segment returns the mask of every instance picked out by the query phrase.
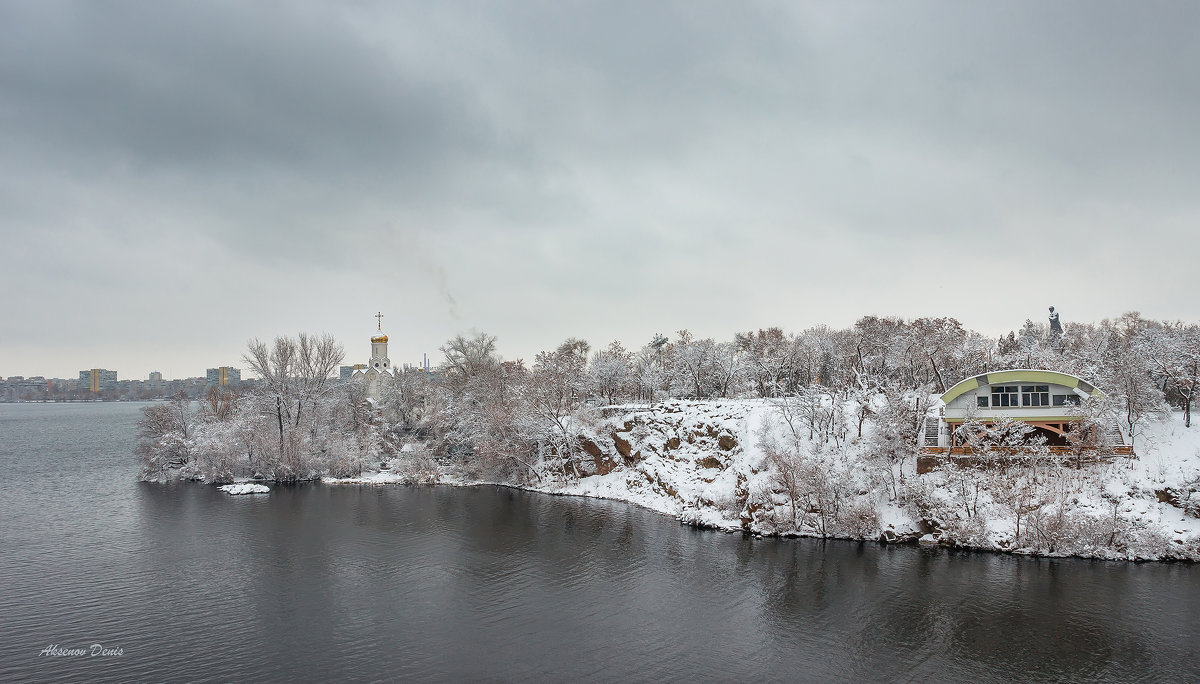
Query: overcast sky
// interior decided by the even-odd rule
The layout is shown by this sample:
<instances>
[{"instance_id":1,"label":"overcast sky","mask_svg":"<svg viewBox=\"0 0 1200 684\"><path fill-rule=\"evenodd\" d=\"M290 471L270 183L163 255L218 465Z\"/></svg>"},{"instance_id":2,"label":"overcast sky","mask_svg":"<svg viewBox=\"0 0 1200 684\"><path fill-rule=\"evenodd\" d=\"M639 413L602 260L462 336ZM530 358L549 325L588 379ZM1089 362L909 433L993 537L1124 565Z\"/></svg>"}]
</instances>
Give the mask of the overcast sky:
<instances>
[{"instance_id":1,"label":"overcast sky","mask_svg":"<svg viewBox=\"0 0 1200 684\"><path fill-rule=\"evenodd\" d=\"M303 331L332 333L346 346L347 362L364 361L380 310L394 363L415 363L461 330L494 333L505 358L525 358L575 335L600 346L615 338L632 348L681 328L720 339L758 327L849 326L862 315L953 316L984 334L1003 333L1057 305L1065 322L1113 317L1132 309L1154 318L1200 319L1194 264L1200 251L1200 5L1193 3L678 2L52 2L0 2L0 374L74 377L81 368L106 367L136 380L154 369L178 378L239 362L247 340Z\"/></svg>"}]
</instances>

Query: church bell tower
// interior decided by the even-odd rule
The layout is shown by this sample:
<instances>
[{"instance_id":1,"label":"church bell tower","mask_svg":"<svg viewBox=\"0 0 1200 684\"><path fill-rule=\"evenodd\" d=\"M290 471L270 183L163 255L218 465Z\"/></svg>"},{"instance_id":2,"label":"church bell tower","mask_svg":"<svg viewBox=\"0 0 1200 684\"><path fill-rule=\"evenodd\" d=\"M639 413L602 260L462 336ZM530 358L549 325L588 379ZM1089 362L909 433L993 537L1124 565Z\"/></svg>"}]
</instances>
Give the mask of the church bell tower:
<instances>
[{"instance_id":1,"label":"church bell tower","mask_svg":"<svg viewBox=\"0 0 1200 684\"><path fill-rule=\"evenodd\" d=\"M371 338L371 357L369 361L369 368L381 372L391 372L390 362L387 352L387 347L388 339L387 335L382 333L381 324L381 320L383 316L381 312L376 314L377 320L377 335Z\"/></svg>"}]
</instances>

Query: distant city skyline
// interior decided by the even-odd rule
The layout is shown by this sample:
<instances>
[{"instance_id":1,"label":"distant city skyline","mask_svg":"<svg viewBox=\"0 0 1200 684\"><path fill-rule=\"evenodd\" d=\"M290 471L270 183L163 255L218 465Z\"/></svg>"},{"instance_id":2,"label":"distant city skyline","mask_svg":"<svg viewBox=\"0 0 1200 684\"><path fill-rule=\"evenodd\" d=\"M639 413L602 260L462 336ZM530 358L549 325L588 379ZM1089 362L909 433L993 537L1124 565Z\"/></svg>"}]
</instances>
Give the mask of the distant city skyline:
<instances>
[{"instance_id":1,"label":"distant city skyline","mask_svg":"<svg viewBox=\"0 0 1200 684\"><path fill-rule=\"evenodd\" d=\"M757 328L848 327L861 315L952 317L982 334L1001 335L1057 306L1064 324L1113 318L1133 309L1152 319L1200 320L1193 256L1200 252L1200 83L1191 71L1200 60L1200 5L1184 3L676 3L176 3L0 2L0 245L0 374L74 377L81 368L115 368L125 377L196 377L213 365L239 365L248 340L307 332L333 334L345 347L347 364L366 360L378 310L396 363L440 362L438 347L458 332L495 334L503 357L527 359L573 335L601 347L616 338L632 349L683 328L718 340Z\"/></svg>"},{"instance_id":2,"label":"distant city skyline","mask_svg":"<svg viewBox=\"0 0 1200 684\"><path fill-rule=\"evenodd\" d=\"M127 377L115 369L94 368L81 370L69 377L39 373L25 375L21 374L0 374L0 381L11 380L28 380L63 381L76 382L80 388L88 388L92 391L111 389L117 382L137 381L141 382L160 383L182 380L203 380L208 383L220 386L234 386L242 382L241 369L230 367L207 368L205 373L189 376L171 377L157 371L152 371L144 377ZM97 380L93 383L93 374L97 376Z\"/></svg>"},{"instance_id":3,"label":"distant city skyline","mask_svg":"<svg viewBox=\"0 0 1200 684\"><path fill-rule=\"evenodd\" d=\"M377 321L377 327L364 333L356 349L343 339L335 337L343 346L346 354L341 366L352 366L365 363L370 355L370 338L384 326ZM192 378L207 378L216 367L209 365L195 372L186 372L182 374L173 374L171 370L163 371L156 367L134 377L118 369L120 380L146 380L156 373L160 373L164 380L180 380ZM414 359L396 360L395 367L420 367L425 363L434 368L441 362L442 354L436 348L430 352L423 352ZM73 379L88 369L84 368L61 375L53 375L42 372L23 373L17 372L6 372L0 367L0 379L15 376L31 377L40 376L50 379ZM995 332L967 328L985 335L997 337L1019 330L1028 319L1038 324L1045 324L1048 319L1039 319L1032 315L1006 329ZM522 359L528 362L540 351L551 349L563 340L557 338L531 353L523 355L506 355L502 339L500 345L500 355L509 360ZM257 378L240 356L233 364L221 364L240 371L240 377L247 379ZM642 341L619 340L634 352L649 341L653 334ZM605 345L612 339L602 340L588 340L594 349ZM734 333L751 331L752 328L732 332L726 336L713 336L720 340L732 339ZM778 326L786 332L799 332L805 328ZM677 331L661 333L669 339L675 339ZM1092 321L1066 321L1067 326L1073 323L1099 322L1100 318ZM397 339L392 335L389 345L395 349ZM753 330L771 327L771 325L755 326ZM1105 318L1116 318L1123 312L1118 312ZM855 321L851 321L842 327L851 327ZM262 338L269 340L276 336ZM435 346L442 346L444 340ZM278 336L287 336L286 332ZM888 314L871 314L876 315L892 315Z\"/></svg>"},{"instance_id":4,"label":"distant city skyline","mask_svg":"<svg viewBox=\"0 0 1200 684\"><path fill-rule=\"evenodd\" d=\"M160 379L184 379L197 377L204 378L211 375L213 371L225 366L240 372L241 377L255 377L240 355L234 362L215 365L205 365L196 372L186 372L182 374L175 374L170 370L161 370L156 366L142 373L128 373L116 368L121 380L148 380L156 373L162 374ZM9 372L4 368L0 368L0 380L13 376L30 377L40 376L49 379L76 379L80 373L86 372L93 368L109 368L102 365L81 367L74 371L64 371L53 374L34 369L27 372ZM346 355L342 365L352 365L365 362L370 355L370 337L377 331L371 330L366 335L363 342L358 346L364 347L365 351L359 350L357 354L343 340L339 339L346 351ZM394 365L402 368L406 366L421 367L423 359L419 354L415 360L404 359ZM433 360L434 355L430 354L429 365L436 365L437 361ZM60 362L57 367L66 367ZM86 354L80 354L84 358L88 358ZM281 337L289 333L280 333Z\"/></svg>"},{"instance_id":5,"label":"distant city skyline","mask_svg":"<svg viewBox=\"0 0 1200 684\"><path fill-rule=\"evenodd\" d=\"M73 401L124 401L164 399L182 392L192 399L200 399L215 387L223 392L248 390L258 382L241 378L238 369L227 367L209 368L205 375L182 378L164 378L161 373L153 372L145 379L120 377L116 369L95 368L80 370L77 377L65 378L38 374L27 376L14 375L0 376L0 403L18 402Z\"/></svg>"},{"instance_id":6,"label":"distant city skyline","mask_svg":"<svg viewBox=\"0 0 1200 684\"><path fill-rule=\"evenodd\" d=\"M116 380L164 381L194 378L202 378L207 380L215 368L209 367L197 373L175 376L155 369L139 375L132 375L116 369L99 367L82 368L72 373L54 374L43 372L17 373L11 373L0 370L0 380L13 377L31 378L40 377L47 379L70 380L79 380L84 375L95 369L117 373ZM244 372L243 368L228 366L234 370Z\"/></svg>"},{"instance_id":7,"label":"distant city skyline","mask_svg":"<svg viewBox=\"0 0 1200 684\"><path fill-rule=\"evenodd\" d=\"M100 366L93 366L61 374L52 374L44 372L6 372L0 367L0 380L11 377L42 377L48 379L73 380L94 369L118 372L120 380L177 380L193 378L205 378L210 381L220 377L221 367L230 369L229 378L236 382L244 377L249 378L255 377L241 357L233 364L209 365L199 372L174 375L169 371L162 371L157 368L138 374L129 374L117 369L111 369ZM367 335L367 352L360 354L361 359L348 350L342 365L351 366L357 364L364 365L369 355L370 338L374 331ZM430 366L437 364L431 359L419 358L415 360L405 360L395 365L401 368L410 367L420 368L426 360Z\"/></svg>"}]
</instances>

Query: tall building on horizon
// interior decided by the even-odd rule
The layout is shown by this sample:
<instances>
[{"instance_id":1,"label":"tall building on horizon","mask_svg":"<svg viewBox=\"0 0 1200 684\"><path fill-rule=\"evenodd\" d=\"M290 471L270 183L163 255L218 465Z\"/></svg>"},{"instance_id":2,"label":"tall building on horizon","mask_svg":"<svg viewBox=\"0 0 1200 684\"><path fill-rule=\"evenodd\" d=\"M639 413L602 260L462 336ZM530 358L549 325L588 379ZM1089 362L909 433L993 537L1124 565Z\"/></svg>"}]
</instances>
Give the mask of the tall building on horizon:
<instances>
[{"instance_id":1,"label":"tall building on horizon","mask_svg":"<svg viewBox=\"0 0 1200 684\"><path fill-rule=\"evenodd\" d=\"M223 387L230 386L235 386L241 383L240 373L240 369L227 366L221 366L217 368L210 368L206 370L206 379L208 385L215 385Z\"/></svg>"},{"instance_id":2,"label":"tall building on horizon","mask_svg":"<svg viewBox=\"0 0 1200 684\"><path fill-rule=\"evenodd\" d=\"M78 383L77 387L95 393L105 390L111 390L116 389L117 383L117 371L113 370L101 369L94 368L87 370L81 370L79 373Z\"/></svg>"}]
</instances>

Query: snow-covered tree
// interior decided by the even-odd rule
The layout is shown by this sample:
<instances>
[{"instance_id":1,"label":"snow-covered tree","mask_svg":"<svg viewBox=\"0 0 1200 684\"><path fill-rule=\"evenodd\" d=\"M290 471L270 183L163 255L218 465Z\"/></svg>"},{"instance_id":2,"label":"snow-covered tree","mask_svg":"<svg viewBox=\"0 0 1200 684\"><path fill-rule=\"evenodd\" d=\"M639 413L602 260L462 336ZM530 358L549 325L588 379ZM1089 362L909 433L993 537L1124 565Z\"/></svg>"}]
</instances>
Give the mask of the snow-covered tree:
<instances>
[{"instance_id":1,"label":"snow-covered tree","mask_svg":"<svg viewBox=\"0 0 1200 684\"><path fill-rule=\"evenodd\" d=\"M967 333L959 321L950 317L937 318L918 318L907 325L903 354L904 361L908 368L909 381L913 384L929 382L935 386L938 392L945 392L964 371Z\"/></svg>"},{"instance_id":2,"label":"snow-covered tree","mask_svg":"<svg viewBox=\"0 0 1200 684\"><path fill-rule=\"evenodd\" d=\"M586 371L588 345L581 340L570 338L552 352L542 352L537 355L531 372L526 380L523 396L530 421L539 444L553 454L561 474L566 477L578 476L579 472L575 463L578 451L578 438L575 415L584 405L588 386Z\"/></svg>"},{"instance_id":3,"label":"snow-covered tree","mask_svg":"<svg viewBox=\"0 0 1200 684\"><path fill-rule=\"evenodd\" d=\"M670 344L670 369L672 373L672 387L682 395L697 399L701 399L713 395L716 383L715 364L716 345L711 338L697 340L687 329L677 331L676 340Z\"/></svg>"},{"instance_id":4,"label":"snow-covered tree","mask_svg":"<svg viewBox=\"0 0 1200 684\"><path fill-rule=\"evenodd\" d=\"M899 498L904 476L903 465L918 454L920 437L932 398L930 385L924 385L908 391L896 382L884 388L881 405L875 411L873 429L866 447L869 455L881 465L893 499Z\"/></svg>"},{"instance_id":5,"label":"snow-covered tree","mask_svg":"<svg viewBox=\"0 0 1200 684\"><path fill-rule=\"evenodd\" d=\"M901 381L895 374L895 370L900 366L901 344L906 336L906 327L903 319L890 317L865 316L857 321L853 329L854 364L858 370L874 376Z\"/></svg>"},{"instance_id":6,"label":"snow-covered tree","mask_svg":"<svg viewBox=\"0 0 1200 684\"><path fill-rule=\"evenodd\" d=\"M618 399L627 396L633 391L634 360L632 355L619 342L614 340L606 348L595 351L587 370L591 389L609 405L616 403Z\"/></svg>"},{"instance_id":7,"label":"snow-covered tree","mask_svg":"<svg viewBox=\"0 0 1200 684\"><path fill-rule=\"evenodd\" d=\"M740 392L743 375L742 359L737 346L732 342L719 342L713 347L711 369L713 380L714 393L721 398L727 398Z\"/></svg>"},{"instance_id":8,"label":"snow-covered tree","mask_svg":"<svg viewBox=\"0 0 1200 684\"><path fill-rule=\"evenodd\" d=\"M792 375L794 371L795 353L795 340L776 326L754 332L740 333L735 336L734 343L741 354L745 375L759 396L764 397L772 396L776 392L786 392L792 389Z\"/></svg>"},{"instance_id":9,"label":"snow-covered tree","mask_svg":"<svg viewBox=\"0 0 1200 684\"><path fill-rule=\"evenodd\" d=\"M1106 321L1103 325L1107 330L1107 339L1100 364L1101 386L1120 401L1122 405L1120 424L1129 437L1131 444L1135 444L1147 421L1163 418L1168 409L1161 386L1154 382L1151 372L1151 362L1145 350L1138 342L1145 338L1144 330L1152 324L1135 312L1128 312L1111 324Z\"/></svg>"},{"instance_id":10,"label":"snow-covered tree","mask_svg":"<svg viewBox=\"0 0 1200 684\"><path fill-rule=\"evenodd\" d=\"M670 382L667 366L668 338L660 334L656 334L647 345L643 346L633 358L632 379L635 397L641 401L652 401L669 388Z\"/></svg>"},{"instance_id":11,"label":"snow-covered tree","mask_svg":"<svg viewBox=\"0 0 1200 684\"><path fill-rule=\"evenodd\" d=\"M142 462L140 475L142 479L165 479L168 469L179 469L190 462L193 444L193 424L195 420L185 393L179 392L169 402L152 404L142 409L142 417L138 423L138 437L137 452Z\"/></svg>"},{"instance_id":12,"label":"snow-covered tree","mask_svg":"<svg viewBox=\"0 0 1200 684\"><path fill-rule=\"evenodd\" d=\"M1116 427L1117 414L1120 410L1118 400L1110 397L1100 398L1091 397L1081 403L1079 417L1073 421L1066 435L1069 452L1065 456L1074 460L1076 468L1082 468L1086 459L1106 460L1115 454L1115 445L1120 441L1114 437L1113 431Z\"/></svg>"},{"instance_id":13,"label":"snow-covered tree","mask_svg":"<svg viewBox=\"0 0 1200 684\"><path fill-rule=\"evenodd\" d=\"M1191 427L1191 409L1200 386L1200 327L1195 324L1186 325L1181 322L1165 323L1160 326L1147 326L1139 331L1136 346L1145 354L1149 370L1163 380L1164 388L1183 410L1185 427Z\"/></svg>"}]
</instances>

